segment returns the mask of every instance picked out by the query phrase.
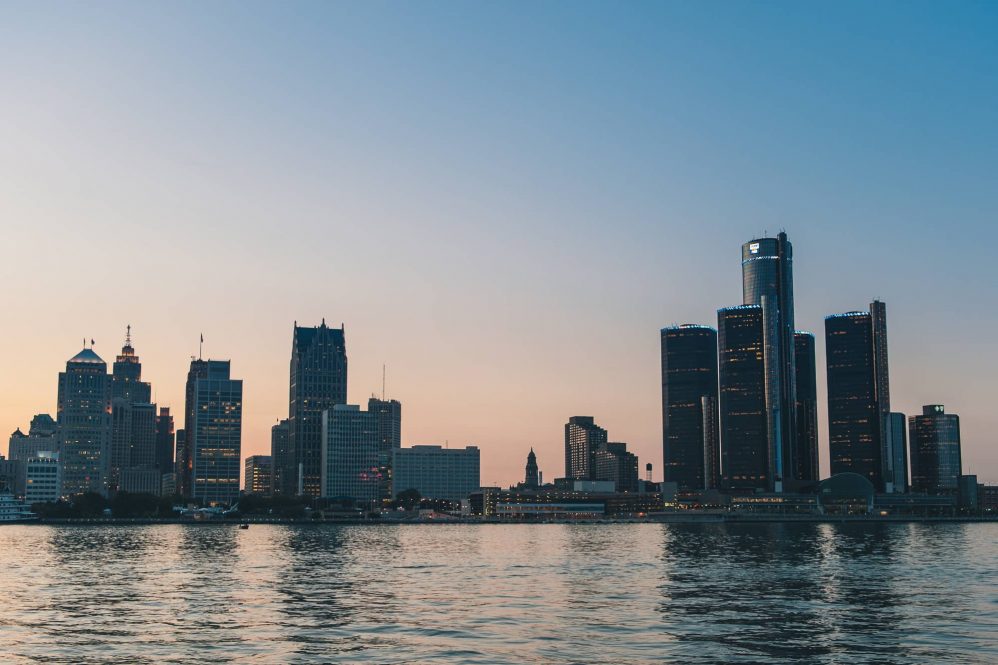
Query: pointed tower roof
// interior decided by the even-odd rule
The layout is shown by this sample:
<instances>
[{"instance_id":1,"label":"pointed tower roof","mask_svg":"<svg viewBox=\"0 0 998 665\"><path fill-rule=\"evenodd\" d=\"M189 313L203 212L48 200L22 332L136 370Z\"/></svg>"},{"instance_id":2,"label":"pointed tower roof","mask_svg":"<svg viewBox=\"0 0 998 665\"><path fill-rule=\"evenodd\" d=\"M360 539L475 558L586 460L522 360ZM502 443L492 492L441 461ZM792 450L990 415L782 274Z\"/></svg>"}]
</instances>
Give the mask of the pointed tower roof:
<instances>
[{"instance_id":1,"label":"pointed tower roof","mask_svg":"<svg viewBox=\"0 0 998 665\"><path fill-rule=\"evenodd\" d=\"M107 364L91 349L84 348L72 358L66 362L70 363Z\"/></svg>"}]
</instances>

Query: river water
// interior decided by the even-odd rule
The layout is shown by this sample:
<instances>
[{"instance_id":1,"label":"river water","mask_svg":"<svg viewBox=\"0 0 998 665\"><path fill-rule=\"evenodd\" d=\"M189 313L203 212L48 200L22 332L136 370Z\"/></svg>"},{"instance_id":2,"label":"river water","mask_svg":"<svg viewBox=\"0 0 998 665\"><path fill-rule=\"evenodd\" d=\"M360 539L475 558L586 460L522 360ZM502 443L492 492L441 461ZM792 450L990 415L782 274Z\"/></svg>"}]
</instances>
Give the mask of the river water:
<instances>
[{"instance_id":1,"label":"river water","mask_svg":"<svg viewBox=\"0 0 998 665\"><path fill-rule=\"evenodd\" d=\"M246 531L227 525L79 526L0 526L0 658L3 662L220 663L374 662L379 663L998 663L998 524L682 524L610 524L602 525L546 525L252 526Z\"/></svg>"}]
</instances>

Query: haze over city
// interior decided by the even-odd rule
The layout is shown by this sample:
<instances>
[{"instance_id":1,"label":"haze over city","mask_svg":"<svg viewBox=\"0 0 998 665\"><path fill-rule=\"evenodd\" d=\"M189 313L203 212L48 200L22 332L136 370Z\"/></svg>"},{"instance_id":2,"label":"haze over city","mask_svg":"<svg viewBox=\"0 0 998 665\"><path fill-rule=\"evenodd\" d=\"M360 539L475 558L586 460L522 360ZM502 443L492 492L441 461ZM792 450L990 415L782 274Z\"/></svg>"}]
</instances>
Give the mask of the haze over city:
<instances>
[{"instance_id":1,"label":"haze over city","mask_svg":"<svg viewBox=\"0 0 998 665\"><path fill-rule=\"evenodd\" d=\"M991 404L998 365L991 338L998 322L994 175L998 157L997 12L989 5L961 4L942 15L929 4L866 6L856 6L730 5L722 15L709 4L640 4L625 16L606 5L580 3L570 16L548 3L532 7L477 6L457 14L444 5L314 5L294 16L275 5L208 5L66 7L56 16L24 4L0 9L5 101L0 111L0 220L6 252L0 266L6 313L0 383L0 431L25 428L34 413L55 412L56 376L87 338L109 363L121 347L127 323L157 404L181 410L188 362L204 334L204 357L231 359L233 374L244 380L243 456L270 452L270 425L287 415L292 325L346 324L350 403L381 392L382 366L387 364L387 395L404 403L403 442L481 446L483 484L522 479L525 453L532 446L547 478L563 472L563 424L572 415L590 415L661 475L662 429L659 328L687 322L715 325L717 308L741 303L740 243L785 229L795 245L796 327L817 333L821 475L828 475L823 317L883 300L889 308L892 409L913 415L934 402L961 416L964 472L998 482L997 416Z\"/></svg>"}]
</instances>

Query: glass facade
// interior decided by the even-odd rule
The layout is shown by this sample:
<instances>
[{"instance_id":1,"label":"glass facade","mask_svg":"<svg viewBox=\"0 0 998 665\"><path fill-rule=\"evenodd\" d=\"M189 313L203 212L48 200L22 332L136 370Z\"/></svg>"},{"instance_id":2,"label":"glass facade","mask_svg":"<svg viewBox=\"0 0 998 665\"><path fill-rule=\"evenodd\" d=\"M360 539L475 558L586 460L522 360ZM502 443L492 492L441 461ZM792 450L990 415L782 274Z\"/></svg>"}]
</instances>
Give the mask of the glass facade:
<instances>
[{"instance_id":1,"label":"glass facade","mask_svg":"<svg viewBox=\"0 0 998 665\"><path fill-rule=\"evenodd\" d=\"M794 337L795 368L796 374L796 422L797 432L794 444L792 478L799 481L810 482L819 480L818 419L817 413L818 409L817 393L815 339L811 332L796 331Z\"/></svg>"},{"instance_id":2,"label":"glass facade","mask_svg":"<svg viewBox=\"0 0 998 665\"><path fill-rule=\"evenodd\" d=\"M480 489L480 450L474 446L463 448L445 448L435 445L418 445L408 448L394 449L392 465L396 489L396 494L407 489L415 489L425 498L455 501L461 501Z\"/></svg>"},{"instance_id":3,"label":"glass facade","mask_svg":"<svg viewBox=\"0 0 998 665\"><path fill-rule=\"evenodd\" d=\"M59 374L57 420L61 434L60 461L62 465L62 496L68 496L88 492L106 493L106 480L110 449L110 389L106 363L90 349L84 349L68 362L65 372Z\"/></svg>"},{"instance_id":4,"label":"glass facade","mask_svg":"<svg viewBox=\"0 0 998 665\"><path fill-rule=\"evenodd\" d=\"M289 495L301 493L306 496L320 496L323 446L322 413L338 404L345 404L347 400L347 361L344 330L327 327L324 321L318 327L294 327L290 376L289 426L290 455L288 459L289 467L283 471L281 491Z\"/></svg>"},{"instance_id":5,"label":"glass facade","mask_svg":"<svg viewBox=\"0 0 998 665\"><path fill-rule=\"evenodd\" d=\"M909 429L911 476L911 491L933 494L957 494L962 465L959 416L952 414L946 414L943 405L929 405L923 407L923 415L909 417Z\"/></svg>"},{"instance_id":6,"label":"glass facade","mask_svg":"<svg viewBox=\"0 0 998 665\"><path fill-rule=\"evenodd\" d=\"M774 238L759 238L743 244L742 251L743 303L747 305L759 305L763 311L765 352L763 359L765 366L767 435L773 450L774 466L773 471L775 483L791 476L795 467L792 457L795 450L796 426L794 321L793 260L792 245L784 232Z\"/></svg>"},{"instance_id":7,"label":"glass facade","mask_svg":"<svg viewBox=\"0 0 998 665\"><path fill-rule=\"evenodd\" d=\"M722 461L722 487L733 490L772 490L774 460L769 443L766 400L763 329L763 310L761 306L746 305L718 310L719 400L719 427Z\"/></svg>"},{"instance_id":8,"label":"glass facade","mask_svg":"<svg viewBox=\"0 0 998 665\"><path fill-rule=\"evenodd\" d=\"M321 461L321 497L337 499L351 499L366 507L372 508L379 496L381 479L379 463L381 446L378 414L360 410L359 406L338 404L322 413L322 435L323 445Z\"/></svg>"},{"instance_id":9,"label":"glass facade","mask_svg":"<svg viewBox=\"0 0 998 665\"><path fill-rule=\"evenodd\" d=\"M229 505L238 498L240 485L242 398L242 380L231 380L229 361L205 361L207 368L207 376L196 380L194 388L194 428L187 433L192 455L192 496L206 505Z\"/></svg>"},{"instance_id":10,"label":"glass facade","mask_svg":"<svg viewBox=\"0 0 998 665\"><path fill-rule=\"evenodd\" d=\"M271 486L272 494L285 494L287 490L284 476L290 467L289 456L289 421L285 419L280 421L271 428L271 442L272 476Z\"/></svg>"},{"instance_id":11,"label":"glass facade","mask_svg":"<svg viewBox=\"0 0 998 665\"><path fill-rule=\"evenodd\" d=\"M699 490L717 487L720 473L717 446L718 337L715 329L706 326L684 325L661 329L663 441L664 480L668 482L675 482L680 490Z\"/></svg>"},{"instance_id":12,"label":"glass facade","mask_svg":"<svg viewBox=\"0 0 998 665\"><path fill-rule=\"evenodd\" d=\"M571 418L565 426L565 478L588 480L593 479L594 465L594 456L596 451L605 447L607 440L607 431L595 424L593 417L585 416L576 416Z\"/></svg>"}]
</instances>

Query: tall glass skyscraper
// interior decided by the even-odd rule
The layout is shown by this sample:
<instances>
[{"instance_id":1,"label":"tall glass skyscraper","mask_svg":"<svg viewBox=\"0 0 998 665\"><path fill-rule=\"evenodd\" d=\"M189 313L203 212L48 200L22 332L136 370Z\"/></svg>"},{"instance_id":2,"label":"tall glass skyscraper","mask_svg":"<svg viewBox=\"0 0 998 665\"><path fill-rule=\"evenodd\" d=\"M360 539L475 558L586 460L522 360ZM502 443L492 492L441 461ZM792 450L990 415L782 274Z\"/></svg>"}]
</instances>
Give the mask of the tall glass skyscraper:
<instances>
[{"instance_id":1,"label":"tall glass skyscraper","mask_svg":"<svg viewBox=\"0 0 998 665\"><path fill-rule=\"evenodd\" d=\"M230 361L199 361L205 364L204 376L196 379L194 383L193 401L194 413L193 428L186 433L192 455L191 476L192 497L207 505L228 505L238 498L240 485L242 400L243 390L242 380L230 379Z\"/></svg>"},{"instance_id":2,"label":"tall glass skyscraper","mask_svg":"<svg viewBox=\"0 0 998 665\"><path fill-rule=\"evenodd\" d=\"M361 411L359 406L336 404L322 413L320 430L322 443L320 477L321 497L337 499L351 499L370 509L379 498L381 487L381 477L379 466L381 440L378 414L368 411Z\"/></svg>"},{"instance_id":3,"label":"tall glass skyscraper","mask_svg":"<svg viewBox=\"0 0 998 665\"><path fill-rule=\"evenodd\" d=\"M722 461L722 487L731 490L759 490L770 491L775 490L776 450L770 443L770 424L767 414L767 403L764 328L765 317L763 307L756 305L744 305L718 310L719 404L719 425Z\"/></svg>"},{"instance_id":4,"label":"tall glass skyscraper","mask_svg":"<svg viewBox=\"0 0 998 665\"><path fill-rule=\"evenodd\" d=\"M67 362L65 372L59 373L57 413L57 420L61 438L60 461L62 468L62 495L66 496L88 492L106 493L106 481L110 450L110 389L106 363L90 348L85 348Z\"/></svg>"},{"instance_id":5,"label":"tall glass skyscraper","mask_svg":"<svg viewBox=\"0 0 998 665\"><path fill-rule=\"evenodd\" d=\"M775 490L780 491L784 477L791 477L794 467L793 456L797 431L795 414L796 408L794 330L793 262L792 245L782 231L776 238L758 238L745 243L742 247L743 304L761 306L763 319L767 436L773 449L774 466L772 483Z\"/></svg>"},{"instance_id":6,"label":"tall glass skyscraper","mask_svg":"<svg viewBox=\"0 0 998 665\"><path fill-rule=\"evenodd\" d=\"M962 461L959 417L954 414L947 414L943 405L925 405L922 415L909 417L909 431L911 474L911 491L933 494L956 494L959 487L959 478L962 468Z\"/></svg>"},{"instance_id":7,"label":"tall glass skyscraper","mask_svg":"<svg viewBox=\"0 0 998 665\"><path fill-rule=\"evenodd\" d=\"M272 426L271 431L271 444L272 472L271 489L273 495L286 494L288 484L284 482L284 475L292 466L289 461L290 454L289 431L289 421L285 419Z\"/></svg>"},{"instance_id":8,"label":"tall glass skyscraper","mask_svg":"<svg viewBox=\"0 0 998 665\"><path fill-rule=\"evenodd\" d=\"M819 468L816 369L815 338L811 332L796 331L794 336L796 405L796 424L797 430L792 459L793 467L790 476L793 480L805 483L819 480Z\"/></svg>"},{"instance_id":9,"label":"tall glass skyscraper","mask_svg":"<svg viewBox=\"0 0 998 665\"><path fill-rule=\"evenodd\" d=\"M895 486L894 462L888 430L890 409L888 382L886 324L886 309L883 303L875 301L868 312L856 311L826 317L825 322L828 396L830 465L832 473L853 472L867 477L879 491L892 492L904 490Z\"/></svg>"},{"instance_id":10,"label":"tall glass skyscraper","mask_svg":"<svg viewBox=\"0 0 998 665\"><path fill-rule=\"evenodd\" d=\"M112 424L108 482L109 489L118 489L122 471L134 468L154 468L156 461L156 406L151 403L151 385L141 380L142 365L131 343L130 326L128 326L124 344L113 365L111 380L111 416Z\"/></svg>"},{"instance_id":11,"label":"tall glass skyscraper","mask_svg":"<svg viewBox=\"0 0 998 665\"><path fill-rule=\"evenodd\" d=\"M716 330L707 326L687 324L676 327L662 328L661 333L663 439L664 480L668 482L676 482L680 490L700 490L718 487L720 472L717 432L718 354L718 336Z\"/></svg>"},{"instance_id":12,"label":"tall glass skyscraper","mask_svg":"<svg viewBox=\"0 0 998 665\"><path fill-rule=\"evenodd\" d=\"M345 404L347 400L347 360L344 329L328 328L324 320L318 327L299 327L295 322L290 367L289 435L290 449L288 459L291 467L282 473L282 493L316 497L321 495L322 460L323 450L322 413L338 404Z\"/></svg>"}]
</instances>

